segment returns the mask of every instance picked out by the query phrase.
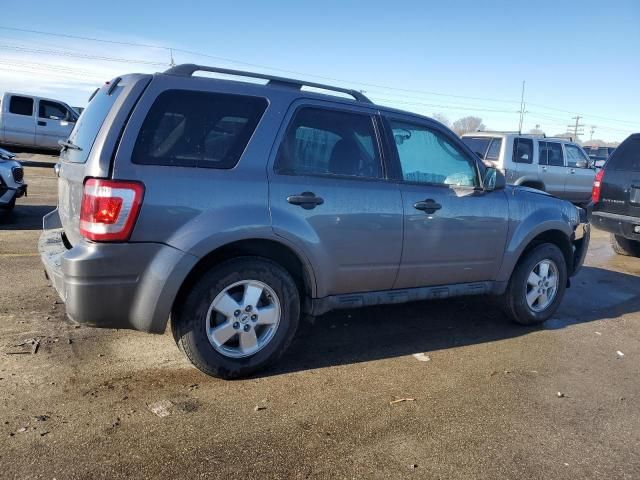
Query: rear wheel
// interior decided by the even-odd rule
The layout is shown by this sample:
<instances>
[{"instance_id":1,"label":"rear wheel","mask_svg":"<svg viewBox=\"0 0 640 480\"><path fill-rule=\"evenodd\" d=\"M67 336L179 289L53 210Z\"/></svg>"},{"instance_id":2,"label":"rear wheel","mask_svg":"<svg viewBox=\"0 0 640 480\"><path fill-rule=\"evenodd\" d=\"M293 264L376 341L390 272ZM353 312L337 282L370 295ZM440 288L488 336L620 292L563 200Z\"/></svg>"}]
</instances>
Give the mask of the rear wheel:
<instances>
[{"instance_id":1,"label":"rear wheel","mask_svg":"<svg viewBox=\"0 0 640 480\"><path fill-rule=\"evenodd\" d=\"M513 273L503 299L505 310L512 320L523 325L530 325L544 322L552 316L560 305L566 288L567 278L567 268L564 256L555 244L545 243L535 247L522 258Z\"/></svg>"},{"instance_id":2,"label":"rear wheel","mask_svg":"<svg viewBox=\"0 0 640 480\"><path fill-rule=\"evenodd\" d=\"M624 237L612 234L610 236L610 242L613 249L616 254L628 256L640 257L640 242L638 241L630 240Z\"/></svg>"},{"instance_id":3,"label":"rear wheel","mask_svg":"<svg viewBox=\"0 0 640 480\"><path fill-rule=\"evenodd\" d=\"M201 277L174 312L172 324L173 333L179 347L191 362L203 372L216 377L228 379L244 377L264 368L278 359L291 343L297 329L300 313L300 298L295 282L287 271L272 261L257 257L242 257L222 263Z\"/></svg>"}]
</instances>

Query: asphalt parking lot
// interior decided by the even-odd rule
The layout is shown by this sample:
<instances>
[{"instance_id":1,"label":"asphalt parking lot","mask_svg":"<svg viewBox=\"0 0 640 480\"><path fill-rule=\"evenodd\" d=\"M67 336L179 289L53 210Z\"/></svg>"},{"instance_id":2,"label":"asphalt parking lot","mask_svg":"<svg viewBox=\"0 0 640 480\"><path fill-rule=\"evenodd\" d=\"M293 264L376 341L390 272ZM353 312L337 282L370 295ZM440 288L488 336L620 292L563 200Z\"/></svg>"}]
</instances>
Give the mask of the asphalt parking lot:
<instances>
[{"instance_id":1,"label":"asphalt parking lot","mask_svg":"<svg viewBox=\"0 0 640 480\"><path fill-rule=\"evenodd\" d=\"M44 278L36 250L42 215L56 207L56 180L51 168L27 167L25 176L30 185L28 197L19 200L13 215L0 222L0 457L3 478L449 478L640 479L640 259L614 256L605 234L595 231L585 266L573 282L557 316L538 329L513 325L483 297L335 312L303 326L293 346L278 365L257 378L230 382L209 378L191 367L177 349L170 334L155 336L135 332L78 328L65 320L64 311Z\"/></svg>"}]
</instances>

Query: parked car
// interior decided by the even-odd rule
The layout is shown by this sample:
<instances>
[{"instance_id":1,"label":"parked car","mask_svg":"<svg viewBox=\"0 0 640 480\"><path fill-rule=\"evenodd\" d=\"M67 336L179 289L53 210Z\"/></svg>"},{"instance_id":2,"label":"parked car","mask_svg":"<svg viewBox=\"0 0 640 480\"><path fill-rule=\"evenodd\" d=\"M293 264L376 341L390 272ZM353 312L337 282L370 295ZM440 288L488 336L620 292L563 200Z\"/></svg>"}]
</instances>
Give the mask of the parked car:
<instances>
[{"instance_id":1,"label":"parked car","mask_svg":"<svg viewBox=\"0 0 640 480\"><path fill-rule=\"evenodd\" d=\"M57 150L61 149L58 142L68 137L78 119L78 113L65 103L56 100L28 95L11 93L5 93L0 103L0 144L27 147Z\"/></svg>"},{"instance_id":2,"label":"parked car","mask_svg":"<svg viewBox=\"0 0 640 480\"><path fill-rule=\"evenodd\" d=\"M595 227L611 233L611 244L616 254L640 257L640 132L628 137L615 151L607 161L603 168L597 173L593 186L592 203L592 222Z\"/></svg>"},{"instance_id":3,"label":"parked car","mask_svg":"<svg viewBox=\"0 0 640 480\"><path fill-rule=\"evenodd\" d=\"M481 158L489 162L504 173L509 184L526 186L548 192L555 196L580 204L588 204L595 173L589 158L579 145L567 139L559 138L547 138L536 135L522 135L518 133L484 132L474 132L462 136L462 141L466 144Z\"/></svg>"},{"instance_id":4,"label":"parked car","mask_svg":"<svg viewBox=\"0 0 640 480\"><path fill-rule=\"evenodd\" d=\"M314 316L335 309L477 294L498 295L512 320L527 325L546 321L559 306L570 278L581 267L590 237L585 210L538 190L506 186L503 174L485 166L453 132L436 121L418 115L374 105L360 92L268 75L193 65L182 65L156 75L124 75L97 91L60 154L58 209L45 217L39 248L48 277L64 302L69 318L86 325L163 333L171 314L171 327L178 345L193 364L210 375L231 378L248 375L277 360L293 339L301 315ZM199 71L268 80L267 85L192 75ZM302 90L303 85L323 90L326 94Z\"/></svg>"},{"instance_id":5,"label":"parked car","mask_svg":"<svg viewBox=\"0 0 640 480\"><path fill-rule=\"evenodd\" d=\"M617 148L611 147L598 147L588 146L583 148L592 160L597 168L602 168L606 161Z\"/></svg>"},{"instance_id":6,"label":"parked car","mask_svg":"<svg viewBox=\"0 0 640 480\"><path fill-rule=\"evenodd\" d=\"M0 148L0 212L5 213L10 212L15 207L16 199L21 197L27 194L27 185L24 181L24 174L22 166L19 162L14 160L15 155L7 150Z\"/></svg>"}]
</instances>

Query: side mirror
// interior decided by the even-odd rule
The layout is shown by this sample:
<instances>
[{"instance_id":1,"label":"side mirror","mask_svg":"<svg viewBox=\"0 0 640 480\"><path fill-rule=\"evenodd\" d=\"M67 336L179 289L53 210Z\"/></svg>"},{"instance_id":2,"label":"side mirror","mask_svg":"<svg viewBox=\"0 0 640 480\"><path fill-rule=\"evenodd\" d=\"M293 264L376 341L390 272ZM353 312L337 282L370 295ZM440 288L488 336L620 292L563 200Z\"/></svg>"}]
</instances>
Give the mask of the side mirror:
<instances>
[{"instance_id":1,"label":"side mirror","mask_svg":"<svg viewBox=\"0 0 640 480\"><path fill-rule=\"evenodd\" d=\"M485 172L483 180L483 187L485 191L492 191L497 190L504 189L506 185L506 181L505 177L502 172L497 169L493 167L488 167Z\"/></svg>"},{"instance_id":2,"label":"side mirror","mask_svg":"<svg viewBox=\"0 0 640 480\"><path fill-rule=\"evenodd\" d=\"M576 168L588 168L588 162L585 160L578 160L576 163Z\"/></svg>"}]
</instances>

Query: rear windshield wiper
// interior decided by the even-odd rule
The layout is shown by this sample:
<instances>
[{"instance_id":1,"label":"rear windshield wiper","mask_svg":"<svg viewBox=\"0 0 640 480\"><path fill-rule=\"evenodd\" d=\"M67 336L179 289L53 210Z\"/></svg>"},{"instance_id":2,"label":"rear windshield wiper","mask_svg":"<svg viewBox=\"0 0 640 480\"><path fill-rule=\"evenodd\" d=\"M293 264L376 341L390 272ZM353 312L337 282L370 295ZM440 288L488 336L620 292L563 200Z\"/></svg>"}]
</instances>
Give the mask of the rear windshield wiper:
<instances>
[{"instance_id":1,"label":"rear windshield wiper","mask_svg":"<svg viewBox=\"0 0 640 480\"><path fill-rule=\"evenodd\" d=\"M82 148L69 140L59 140L58 143L64 149L71 149L75 150L82 151Z\"/></svg>"}]
</instances>

